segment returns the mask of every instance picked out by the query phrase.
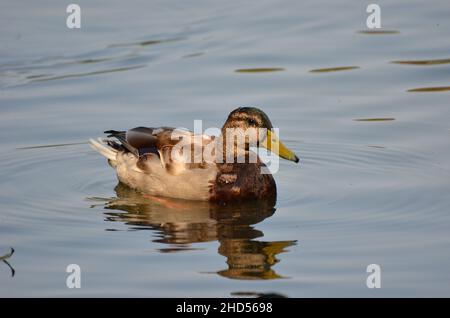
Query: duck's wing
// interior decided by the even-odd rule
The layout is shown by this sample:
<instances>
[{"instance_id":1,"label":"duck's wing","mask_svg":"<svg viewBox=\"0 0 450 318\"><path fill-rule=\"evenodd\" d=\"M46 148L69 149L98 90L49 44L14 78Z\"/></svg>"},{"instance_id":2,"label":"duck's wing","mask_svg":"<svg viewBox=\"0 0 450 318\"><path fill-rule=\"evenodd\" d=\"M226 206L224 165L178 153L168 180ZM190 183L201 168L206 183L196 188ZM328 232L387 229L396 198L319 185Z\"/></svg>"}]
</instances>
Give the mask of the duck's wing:
<instances>
[{"instance_id":1,"label":"duck's wing","mask_svg":"<svg viewBox=\"0 0 450 318\"><path fill-rule=\"evenodd\" d=\"M212 141L213 137L204 135L198 136L189 131L167 127L159 127L155 128L145 127L137 127L127 131L118 131L112 130L106 131L108 137L112 137L118 140L121 144L110 144L110 146L123 147L124 150L133 154L138 158L136 166L144 172L153 170L148 165L155 161L146 159L155 155L159 157L161 164L170 174L177 175L186 170L197 168L204 168L205 163L202 157L204 147ZM180 142L183 142L184 146L190 147L191 152L190 161L185 158L182 160L173 154L179 149L174 149L177 145L181 146Z\"/></svg>"},{"instance_id":2,"label":"duck's wing","mask_svg":"<svg viewBox=\"0 0 450 318\"><path fill-rule=\"evenodd\" d=\"M152 133L156 128L141 127L137 127L128 131L124 131L110 130L103 132L108 134L107 138L115 138L121 143L119 144L113 142L109 145L116 148L119 147L123 148L119 150L123 150L133 153L137 158L147 153L157 153L156 148L156 136Z\"/></svg>"}]
</instances>

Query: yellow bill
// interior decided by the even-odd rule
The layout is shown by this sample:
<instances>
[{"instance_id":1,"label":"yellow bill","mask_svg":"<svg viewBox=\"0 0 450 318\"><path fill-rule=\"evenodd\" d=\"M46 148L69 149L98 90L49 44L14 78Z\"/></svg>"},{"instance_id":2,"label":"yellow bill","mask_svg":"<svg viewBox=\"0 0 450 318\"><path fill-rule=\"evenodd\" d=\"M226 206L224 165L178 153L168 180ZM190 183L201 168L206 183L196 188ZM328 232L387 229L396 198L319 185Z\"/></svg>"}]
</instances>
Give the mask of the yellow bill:
<instances>
[{"instance_id":1,"label":"yellow bill","mask_svg":"<svg viewBox=\"0 0 450 318\"><path fill-rule=\"evenodd\" d=\"M270 130L267 130L267 135L263 142L260 145L274 153L280 157L297 163L299 162L299 158L280 141L277 135Z\"/></svg>"}]
</instances>

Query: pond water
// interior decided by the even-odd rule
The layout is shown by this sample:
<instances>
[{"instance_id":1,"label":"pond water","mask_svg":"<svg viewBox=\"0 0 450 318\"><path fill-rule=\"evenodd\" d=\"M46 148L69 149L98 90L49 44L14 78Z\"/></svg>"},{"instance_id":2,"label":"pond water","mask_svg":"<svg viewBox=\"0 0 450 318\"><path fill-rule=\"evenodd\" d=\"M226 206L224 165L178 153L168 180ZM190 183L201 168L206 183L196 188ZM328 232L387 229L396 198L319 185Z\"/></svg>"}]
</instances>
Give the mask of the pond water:
<instances>
[{"instance_id":1,"label":"pond water","mask_svg":"<svg viewBox=\"0 0 450 318\"><path fill-rule=\"evenodd\" d=\"M82 28L76 31L66 28L66 4L47 0L22 2L7 0L0 3L0 224L0 286L0 297L30 296L219 297L256 296L270 292L289 297L333 296L389 297L396 296L450 296L450 4L446 1L377 1L381 8L382 30L377 32L366 30L366 4L359 1L143 1L78 1L82 11ZM258 106L268 114L287 146L300 155L300 165L283 160L275 177L278 187L277 202L226 206L162 199L151 200L119 184L107 162L87 145L88 138L102 136L103 130L165 125L193 129L194 119L203 119L203 127L221 127L229 112L239 106ZM66 288L66 266L77 263L82 270L81 289ZM378 264L381 268L381 289L366 288L367 265Z\"/></svg>"}]
</instances>

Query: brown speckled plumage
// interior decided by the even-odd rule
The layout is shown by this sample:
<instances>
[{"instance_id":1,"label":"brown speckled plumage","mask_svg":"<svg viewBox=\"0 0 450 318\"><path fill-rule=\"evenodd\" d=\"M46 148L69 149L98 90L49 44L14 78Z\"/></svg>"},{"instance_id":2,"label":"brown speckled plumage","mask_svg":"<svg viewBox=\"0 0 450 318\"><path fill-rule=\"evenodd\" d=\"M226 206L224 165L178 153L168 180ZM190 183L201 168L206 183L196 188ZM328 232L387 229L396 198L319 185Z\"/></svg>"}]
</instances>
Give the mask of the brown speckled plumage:
<instances>
[{"instance_id":1,"label":"brown speckled plumage","mask_svg":"<svg viewBox=\"0 0 450 318\"><path fill-rule=\"evenodd\" d=\"M237 163L231 163L217 164L218 172L216 178L212 183L210 191L211 194L210 201L219 202L224 202L244 200L263 198L267 198L268 199L276 197L276 184L272 174L261 174L261 167L265 165L258 160L258 163L249 164Z\"/></svg>"},{"instance_id":2,"label":"brown speckled plumage","mask_svg":"<svg viewBox=\"0 0 450 318\"><path fill-rule=\"evenodd\" d=\"M245 163L236 163L205 162L203 158L199 161L181 162L172 157L172 150L182 139L172 139L174 128L166 127L155 128L137 127L125 132L112 130L106 132L111 139L104 140L107 145L91 140L91 146L108 158L112 167L116 169L119 180L130 187L145 193L194 200L207 200L215 202L243 201L257 199L276 199L277 192L275 180L271 174L262 174L261 169L266 166L258 157L256 163L249 163L249 146L247 138L244 147L236 148L238 144L234 144L234 148L246 158ZM231 112L222 128L222 135L219 139L209 136L200 136L200 146L202 150L208 145L216 141L223 145L223 149L217 158L221 156L224 160L226 156L226 144L225 129L230 128L240 128L245 130L249 128L263 128L269 130L273 128L268 116L259 109L250 107L242 107ZM285 148L288 153L286 159L298 162L297 156ZM199 142L192 138L190 144L192 157L194 148L199 146ZM257 141L259 146L265 140L258 134ZM186 136L193 138L192 133L186 131Z\"/></svg>"}]
</instances>

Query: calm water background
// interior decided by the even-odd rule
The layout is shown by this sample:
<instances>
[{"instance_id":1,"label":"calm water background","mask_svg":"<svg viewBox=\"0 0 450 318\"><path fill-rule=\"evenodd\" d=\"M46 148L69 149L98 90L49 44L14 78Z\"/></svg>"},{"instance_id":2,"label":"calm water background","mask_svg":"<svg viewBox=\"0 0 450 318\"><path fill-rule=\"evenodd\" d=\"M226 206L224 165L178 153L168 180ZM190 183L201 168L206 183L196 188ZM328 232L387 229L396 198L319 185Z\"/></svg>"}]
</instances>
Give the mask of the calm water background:
<instances>
[{"instance_id":1,"label":"calm water background","mask_svg":"<svg viewBox=\"0 0 450 318\"><path fill-rule=\"evenodd\" d=\"M15 252L7 261L16 270L13 278L7 264L0 261L0 296L219 296L224 297L274 292L287 296L450 296L450 91L407 92L412 89L450 86L450 10L449 1L381 1L383 30L399 32L380 34L365 34L366 4L359 1L133 1L78 1L82 9L82 30L68 30L65 25L67 3L48 1L1 1L0 12L0 256L15 248ZM275 210L270 207L241 207L218 210L207 205L182 202L150 202L136 193L120 186L105 160L83 143L109 129L125 129L141 125L167 125L193 128L193 119L202 119L205 127L220 126L234 107L253 105L265 110L287 144L301 157L301 165L283 161L276 176L279 192ZM378 263L382 269L382 289L370 290L365 286L367 264ZM82 270L82 289L66 289L66 265L78 263ZM391 61L428 60L445 59L439 63L397 64ZM313 69L357 66L360 68L326 72L309 72ZM236 69L283 68L275 72L236 72ZM66 146L24 149L20 147L80 143ZM386 118L394 120L356 121L356 119Z\"/></svg>"}]
</instances>

